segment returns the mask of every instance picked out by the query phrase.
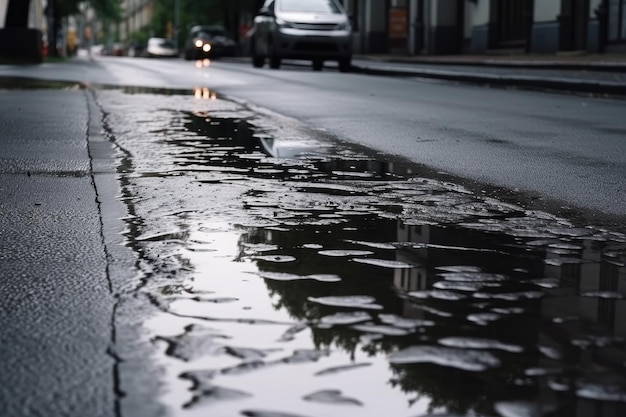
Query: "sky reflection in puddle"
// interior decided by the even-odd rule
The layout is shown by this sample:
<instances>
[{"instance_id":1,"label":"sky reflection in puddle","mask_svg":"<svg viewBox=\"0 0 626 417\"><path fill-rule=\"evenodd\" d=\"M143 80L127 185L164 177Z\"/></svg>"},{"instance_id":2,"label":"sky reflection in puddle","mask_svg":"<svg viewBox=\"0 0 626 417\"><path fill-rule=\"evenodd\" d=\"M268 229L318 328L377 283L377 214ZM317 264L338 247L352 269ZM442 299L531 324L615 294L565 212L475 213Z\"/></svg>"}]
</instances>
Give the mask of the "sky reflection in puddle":
<instances>
[{"instance_id":1,"label":"sky reflection in puddle","mask_svg":"<svg viewBox=\"0 0 626 417\"><path fill-rule=\"evenodd\" d=\"M616 417L626 414L624 316L626 305L624 236L604 230L577 227L562 219L472 194L458 185L412 175L409 167L375 160L349 148L310 140L281 141L254 127L245 110L229 105L214 112L160 111L164 118L148 128L115 133L118 143L133 154L133 169L124 174L141 223L128 238L140 251L147 279L138 291L150 294L162 311L146 324L159 348L171 390L163 399L177 415L256 415L254 409L305 416L410 416L438 412L477 416L505 416L552 409L552 416ZM104 106L119 98L107 92ZM128 117L121 108L109 117Z\"/></svg>"}]
</instances>

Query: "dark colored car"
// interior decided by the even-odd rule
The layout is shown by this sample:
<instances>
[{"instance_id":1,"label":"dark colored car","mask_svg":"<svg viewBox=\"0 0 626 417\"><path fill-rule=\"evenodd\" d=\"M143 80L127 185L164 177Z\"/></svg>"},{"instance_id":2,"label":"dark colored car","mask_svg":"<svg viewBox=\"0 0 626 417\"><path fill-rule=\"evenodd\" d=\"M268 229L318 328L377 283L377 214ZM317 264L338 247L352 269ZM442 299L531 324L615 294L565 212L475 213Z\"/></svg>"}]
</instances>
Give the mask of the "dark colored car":
<instances>
[{"instance_id":1,"label":"dark colored car","mask_svg":"<svg viewBox=\"0 0 626 417\"><path fill-rule=\"evenodd\" d=\"M235 56L237 49L236 43L227 33L224 27L220 26L193 26L190 30L184 46L184 58L187 60L210 58L215 58L223 56Z\"/></svg>"},{"instance_id":2,"label":"dark colored car","mask_svg":"<svg viewBox=\"0 0 626 417\"><path fill-rule=\"evenodd\" d=\"M142 57L146 55L146 49L145 45L135 42L133 42L129 44L127 51L127 56L132 57Z\"/></svg>"}]
</instances>

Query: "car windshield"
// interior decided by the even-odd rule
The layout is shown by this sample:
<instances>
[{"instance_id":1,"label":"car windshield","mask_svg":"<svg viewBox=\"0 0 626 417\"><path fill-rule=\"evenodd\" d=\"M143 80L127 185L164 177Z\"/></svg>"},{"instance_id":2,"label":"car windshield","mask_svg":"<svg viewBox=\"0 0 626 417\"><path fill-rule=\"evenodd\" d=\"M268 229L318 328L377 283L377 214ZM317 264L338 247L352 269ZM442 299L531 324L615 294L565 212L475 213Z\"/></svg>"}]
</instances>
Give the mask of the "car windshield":
<instances>
[{"instance_id":1,"label":"car windshield","mask_svg":"<svg viewBox=\"0 0 626 417\"><path fill-rule=\"evenodd\" d=\"M193 32L195 33L194 37L207 37L226 36L226 31L222 28L214 28L206 27Z\"/></svg>"},{"instance_id":2,"label":"car windshield","mask_svg":"<svg viewBox=\"0 0 626 417\"><path fill-rule=\"evenodd\" d=\"M287 12L306 12L329 13L341 13L341 12L337 4L334 0L282 0L280 3L280 10Z\"/></svg>"},{"instance_id":3,"label":"car windshield","mask_svg":"<svg viewBox=\"0 0 626 417\"><path fill-rule=\"evenodd\" d=\"M175 48L175 46L173 42L169 40L162 40L158 42L159 46L166 48Z\"/></svg>"}]
</instances>

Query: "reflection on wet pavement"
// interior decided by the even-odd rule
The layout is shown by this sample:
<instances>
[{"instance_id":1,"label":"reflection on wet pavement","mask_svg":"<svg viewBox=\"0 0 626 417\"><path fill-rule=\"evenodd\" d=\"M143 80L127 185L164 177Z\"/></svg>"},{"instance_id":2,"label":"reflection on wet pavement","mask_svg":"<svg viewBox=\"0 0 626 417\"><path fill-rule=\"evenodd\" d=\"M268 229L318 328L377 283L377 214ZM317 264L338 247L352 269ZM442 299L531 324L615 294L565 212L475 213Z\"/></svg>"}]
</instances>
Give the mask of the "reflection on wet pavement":
<instances>
[{"instance_id":1,"label":"reflection on wet pavement","mask_svg":"<svg viewBox=\"0 0 626 417\"><path fill-rule=\"evenodd\" d=\"M129 211L127 241L138 253L143 277L135 292L145 294L160 310L146 325L166 373L167 392L162 398L174 415L255 416L417 416L435 414L466 416L557 416L614 417L626 415L626 354L624 339L626 236L611 231L574 225L564 219L476 195L456 184L414 175L410 166L377 160L346 145L297 135L292 127L260 117L244 107L211 95L165 96L102 90L99 95L113 140L122 148L119 173Z\"/></svg>"}]
</instances>

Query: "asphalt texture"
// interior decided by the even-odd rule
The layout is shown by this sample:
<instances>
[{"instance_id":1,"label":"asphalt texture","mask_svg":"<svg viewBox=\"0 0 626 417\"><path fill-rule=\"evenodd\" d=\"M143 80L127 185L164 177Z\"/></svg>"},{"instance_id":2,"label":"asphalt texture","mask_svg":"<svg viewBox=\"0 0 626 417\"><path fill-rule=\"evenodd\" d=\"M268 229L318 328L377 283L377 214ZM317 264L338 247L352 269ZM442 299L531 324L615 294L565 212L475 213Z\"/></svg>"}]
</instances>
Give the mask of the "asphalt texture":
<instances>
[{"instance_id":1,"label":"asphalt texture","mask_svg":"<svg viewBox=\"0 0 626 417\"><path fill-rule=\"evenodd\" d=\"M123 213L115 198L118 192L111 143L101 132L97 110L88 90L78 89L11 89L0 90L0 265L0 320L3 326L0 337L0 416L113 416L119 414L119 386L116 355L111 349L117 338L131 336L133 323L127 324L129 331L125 333L114 321L116 308L125 308L115 297L125 294L133 258L120 246L122 223L118 220ZM356 57L354 71L389 75L414 76L583 93L626 95L626 78L620 64L605 69L578 67L574 69L553 68L523 68L514 66L437 63L420 64L392 58ZM150 384L149 380L125 381L141 389L141 383ZM134 355L141 357L141 347Z\"/></svg>"},{"instance_id":2,"label":"asphalt texture","mask_svg":"<svg viewBox=\"0 0 626 417\"><path fill-rule=\"evenodd\" d=\"M113 299L110 288L99 207L93 180L87 140L89 114L86 105L86 92L79 90L13 90L0 92L0 133L0 294L0 320L2 324L0 341L0 416L62 416L77 415L114 416L114 360L107 352L112 336Z\"/></svg>"}]
</instances>

